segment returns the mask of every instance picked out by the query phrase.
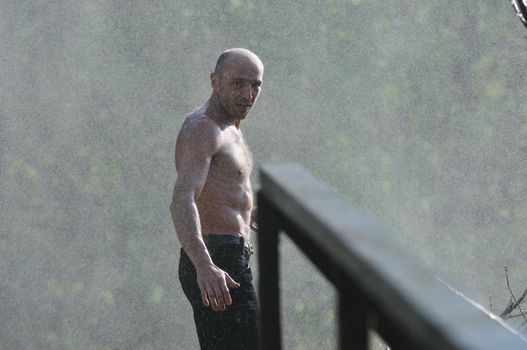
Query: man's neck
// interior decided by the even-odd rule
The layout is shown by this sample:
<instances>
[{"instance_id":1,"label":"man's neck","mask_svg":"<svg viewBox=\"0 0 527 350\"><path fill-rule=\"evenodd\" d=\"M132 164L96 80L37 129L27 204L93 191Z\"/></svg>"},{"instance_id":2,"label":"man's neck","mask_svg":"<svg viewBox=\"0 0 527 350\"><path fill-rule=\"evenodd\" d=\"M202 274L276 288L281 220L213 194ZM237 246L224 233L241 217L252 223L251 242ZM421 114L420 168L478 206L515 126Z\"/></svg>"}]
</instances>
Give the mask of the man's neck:
<instances>
[{"instance_id":1,"label":"man's neck","mask_svg":"<svg viewBox=\"0 0 527 350\"><path fill-rule=\"evenodd\" d=\"M217 97L213 95L208 100L205 105L205 114L209 116L212 119L219 125L229 126L234 125L239 129L240 124L241 120L232 118L228 115L223 107Z\"/></svg>"}]
</instances>

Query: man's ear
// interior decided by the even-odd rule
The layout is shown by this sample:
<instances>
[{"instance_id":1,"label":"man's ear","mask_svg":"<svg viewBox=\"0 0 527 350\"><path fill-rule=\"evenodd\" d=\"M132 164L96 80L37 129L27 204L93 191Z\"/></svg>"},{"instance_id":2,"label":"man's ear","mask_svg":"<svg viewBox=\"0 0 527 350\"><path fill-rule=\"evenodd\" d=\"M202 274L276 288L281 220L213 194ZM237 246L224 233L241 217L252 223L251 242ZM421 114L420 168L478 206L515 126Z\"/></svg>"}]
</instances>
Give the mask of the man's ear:
<instances>
[{"instance_id":1,"label":"man's ear","mask_svg":"<svg viewBox=\"0 0 527 350\"><path fill-rule=\"evenodd\" d=\"M210 76L211 86L213 90L215 90L217 86L218 82L218 78L215 72L212 72Z\"/></svg>"}]
</instances>

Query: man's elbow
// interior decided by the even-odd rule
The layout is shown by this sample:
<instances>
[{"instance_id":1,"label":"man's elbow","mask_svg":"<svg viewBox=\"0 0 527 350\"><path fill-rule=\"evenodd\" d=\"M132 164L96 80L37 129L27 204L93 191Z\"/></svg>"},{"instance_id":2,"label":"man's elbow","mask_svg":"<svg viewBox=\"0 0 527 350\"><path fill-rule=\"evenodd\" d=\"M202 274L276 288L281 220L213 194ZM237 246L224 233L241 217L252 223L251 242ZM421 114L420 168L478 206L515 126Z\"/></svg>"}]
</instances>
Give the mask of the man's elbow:
<instances>
[{"instance_id":1,"label":"man's elbow","mask_svg":"<svg viewBox=\"0 0 527 350\"><path fill-rule=\"evenodd\" d=\"M180 196L174 196L170 204L169 209L171 213L173 218L175 218L177 213L183 211L185 211L185 208L186 204L184 199Z\"/></svg>"},{"instance_id":2,"label":"man's elbow","mask_svg":"<svg viewBox=\"0 0 527 350\"><path fill-rule=\"evenodd\" d=\"M183 213L188 213L195 204L195 201L192 193L175 193L170 204L169 208L173 218L175 218Z\"/></svg>"}]
</instances>

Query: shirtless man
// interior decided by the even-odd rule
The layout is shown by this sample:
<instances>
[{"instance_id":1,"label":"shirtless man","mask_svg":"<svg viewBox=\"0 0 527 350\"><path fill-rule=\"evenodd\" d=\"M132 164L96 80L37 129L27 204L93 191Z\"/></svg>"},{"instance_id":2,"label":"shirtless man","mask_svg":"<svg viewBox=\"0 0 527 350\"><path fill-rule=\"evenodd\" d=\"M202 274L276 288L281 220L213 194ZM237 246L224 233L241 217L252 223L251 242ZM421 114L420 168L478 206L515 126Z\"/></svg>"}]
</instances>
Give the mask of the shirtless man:
<instances>
[{"instance_id":1,"label":"shirtless man","mask_svg":"<svg viewBox=\"0 0 527 350\"><path fill-rule=\"evenodd\" d=\"M201 349L258 349L257 306L248 257L253 253L249 241L250 227L255 216L250 178L252 163L251 155L240 129L240 121L245 118L258 97L262 84L264 68L261 59L250 51L243 49L232 49L226 51L219 57L214 71L211 75L212 94L208 101L187 116L178 135L176 145L176 168L178 175L170 208L177 234L182 246L179 270L179 277L184 291L192 306Z\"/></svg>"}]
</instances>

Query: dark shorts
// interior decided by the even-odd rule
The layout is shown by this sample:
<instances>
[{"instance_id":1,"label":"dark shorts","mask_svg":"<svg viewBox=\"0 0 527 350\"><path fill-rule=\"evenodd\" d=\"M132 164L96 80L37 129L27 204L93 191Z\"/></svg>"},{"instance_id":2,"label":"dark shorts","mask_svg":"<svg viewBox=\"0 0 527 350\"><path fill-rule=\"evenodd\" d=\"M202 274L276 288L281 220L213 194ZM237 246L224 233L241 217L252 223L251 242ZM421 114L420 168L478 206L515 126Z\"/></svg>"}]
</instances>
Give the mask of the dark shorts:
<instances>
[{"instance_id":1,"label":"dark shorts","mask_svg":"<svg viewBox=\"0 0 527 350\"><path fill-rule=\"evenodd\" d=\"M232 303L225 311L214 311L209 307L205 307L202 303L201 293L197 283L195 268L186 253L181 249L179 269L179 278L184 292L191 304L201 349L214 350L226 349L231 350L242 349L246 350L259 349L258 308L256 295L252 280L252 274L249 262L252 251L250 244L241 237L230 235L214 235L204 237L205 242L214 263L229 274L237 282L241 284L240 288L230 288Z\"/></svg>"}]
</instances>

